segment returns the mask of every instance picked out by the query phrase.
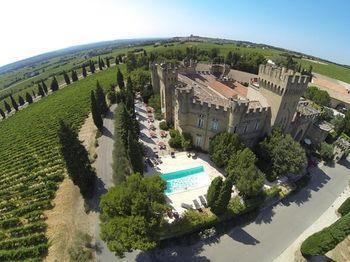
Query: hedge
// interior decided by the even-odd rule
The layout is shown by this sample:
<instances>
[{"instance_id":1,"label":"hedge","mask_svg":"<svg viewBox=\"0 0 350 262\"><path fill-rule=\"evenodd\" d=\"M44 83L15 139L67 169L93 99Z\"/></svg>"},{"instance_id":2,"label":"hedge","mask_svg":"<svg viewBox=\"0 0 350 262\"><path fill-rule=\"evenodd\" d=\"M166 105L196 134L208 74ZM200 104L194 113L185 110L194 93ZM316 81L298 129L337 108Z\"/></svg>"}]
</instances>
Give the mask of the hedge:
<instances>
[{"instance_id":1,"label":"hedge","mask_svg":"<svg viewBox=\"0 0 350 262\"><path fill-rule=\"evenodd\" d=\"M345 216L346 214L350 213L350 197L348 198L347 198L344 202L338 209L339 214L341 214L341 216Z\"/></svg>"},{"instance_id":2,"label":"hedge","mask_svg":"<svg viewBox=\"0 0 350 262\"><path fill-rule=\"evenodd\" d=\"M303 256L307 257L326 254L329 251L335 248L337 244L344 240L350 233L350 213L347 214L336 221L336 222L320 231L310 236L302 243L301 248L301 252Z\"/></svg>"}]
</instances>

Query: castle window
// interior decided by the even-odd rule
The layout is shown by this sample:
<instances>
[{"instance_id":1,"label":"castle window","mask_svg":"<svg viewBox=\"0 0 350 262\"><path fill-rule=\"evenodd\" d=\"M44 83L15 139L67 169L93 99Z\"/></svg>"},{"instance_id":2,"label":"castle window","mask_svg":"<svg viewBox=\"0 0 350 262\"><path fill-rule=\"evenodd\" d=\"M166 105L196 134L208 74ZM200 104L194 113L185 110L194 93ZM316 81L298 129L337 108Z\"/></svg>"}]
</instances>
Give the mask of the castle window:
<instances>
[{"instance_id":1,"label":"castle window","mask_svg":"<svg viewBox=\"0 0 350 262\"><path fill-rule=\"evenodd\" d=\"M198 129L199 128L203 128L204 118L204 116L203 115L199 115L198 121L197 124Z\"/></svg>"},{"instance_id":2,"label":"castle window","mask_svg":"<svg viewBox=\"0 0 350 262\"><path fill-rule=\"evenodd\" d=\"M257 121L255 125L255 130L258 130L259 126L259 121Z\"/></svg>"},{"instance_id":3,"label":"castle window","mask_svg":"<svg viewBox=\"0 0 350 262\"><path fill-rule=\"evenodd\" d=\"M243 133L246 133L247 131L248 125L245 125Z\"/></svg>"},{"instance_id":4,"label":"castle window","mask_svg":"<svg viewBox=\"0 0 350 262\"><path fill-rule=\"evenodd\" d=\"M202 136L200 135L196 135L195 144L196 146L201 147L202 145Z\"/></svg>"},{"instance_id":5,"label":"castle window","mask_svg":"<svg viewBox=\"0 0 350 262\"><path fill-rule=\"evenodd\" d=\"M218 121L219 123L218 119L215 119L215 117L212 121L212 123L211 127L212 131L217 131L218 129Z\"/></svg>"}]
</instances>

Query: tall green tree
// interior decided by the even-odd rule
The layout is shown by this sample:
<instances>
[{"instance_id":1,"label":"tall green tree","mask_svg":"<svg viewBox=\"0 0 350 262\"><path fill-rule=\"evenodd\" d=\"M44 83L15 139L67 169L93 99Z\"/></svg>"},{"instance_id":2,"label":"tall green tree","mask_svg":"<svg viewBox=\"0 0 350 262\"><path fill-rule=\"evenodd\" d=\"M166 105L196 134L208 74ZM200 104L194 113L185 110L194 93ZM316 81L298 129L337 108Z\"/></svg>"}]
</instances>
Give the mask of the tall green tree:
<instances>
[{"instance_id":1,"label":"tall green tree","mask_svg":"<svg viewBox=\"0 0 350 262\"><path fill-rule=\"evenodd\" d=\"M143 172L144 165L143 164L143 158L142 147L140 143L135 139L131 131L129 131L128 138L128 146L127 151L133 171L134 172L136 172L142 174Z\"/></svg>"},{"instance_id":2,"label":"tall green tree","mask_svg":"<svg viewBox=\"0 0 350 262\"><path fill-rule=\"evenodd\" d=\"M228 163L226 167L226 172L228 175L229 179L231 179L233 183L237 183L236 182L240 176L243 176L246 170L251 167L254 166L257 160L255 155L249 148L245 148L245 149L237 151L237 153L232 154L229 159Z\"/></svg>"},{"instance_id":3,"label":"tall green tree","mask_svg":"<svg viewBox=\"0 0 350 262\"><path fill-rule=\"evenodd\" d=\"M74 82L78 81L78 76L76 70L72 70L71 73L72 81Z\"/></svg>"},{"instance_id":4,"label":"tall green tree","mask_svg":"<svg viewBox=\"0 0 350 262\"><path fill-rule=\"evenodd\" d=\"M10 114L12 110L10 105L8 104L6 100L4 100L4 105L5 109L9 115L9 112Z\"/></svg>"},{"instance_id":5,"label":"tall green tree","mask_svg":"<svg viewBox=\"0 0 350 262\"><path fill-rule=\"evenodd\" d=\"M222 177L218 176L213 179L208 189L207 194L207 199L208 205L209 207L213 207L215 205L215 201L216 201L220 193L223 182Z\"/></svg>"},{"instance_id":6,"label":"tall green tree","mask_svg":"<svg viewBox=\"0 0 350 262\"><path fill-rule=\"evenodd\" d=\"M16 101L15 100L11 94L10 97L10 98L12 106L15 110L16 111L18 111L18 105Z\"/></svg>"},{"instance_id":7,"label":"tall green tree","mask_svg":"<svg viewBox=\"0 0 350 262\"><path fill-rule=\"evenodd\" d=\"M117 71L117 83L120 89L123 90L125 86L124 82L124 78L122 73L119 68L118 66Z\"/></svg>"},{"instance_id":8,"label":"tall green tree","mask_svg":"<svg viewBox=\"0 0 350 262\"><path fill-rule=\"evenodd\" d=\"M106 64L109 69L110 66L110 60L107 56L106 58Z\"/></svg>"},{"instance_id":9,"label":"tall green tree","mask_svg":"<svg viewBox=\"0 0 350 262\"><path fill-rule=\"evenodd\" d=\"M91 198L93 194L94 187L95 181L95 174L91 166L87 151L78 138L78 134L69 125L62 121L60 121L59 124L58 136L60 144L60 151L63 158L65 162L69 177L72 179L73 183L79 187L80 191L84 198Z\"/></svg>"},{"instance_id":10,"label":"tall green tree","mask_svg":"<svg viewBox=\"0 0 350 262\"><path fill-rule=\"evenodd\" d=\"M104 115L108 110L107 102L106 101L106 97L104 92L99 82L97 80L96 87L96 100L100 109L100 112Z\"/></svg>"},{"instance_id":11,"label":"tall green tree","mask_svg":"<svg viewBox=\"0 0 350 262\"><path fill-rule=\"evenodd\" d=\"M103 126L103 120L101 114L100 109L97 103L94 92L95 91L91 90L91 97L90 95L91 101L91 109L93 121L96 126L99 130L101 130Z\"/></svg>"},{"instance_id":12,"label":"tall green tree","mask_svg":"<svg viewBox=\"0 0 350 262\"><path fill-rule=\"evenodd\" d=\"M100 71L102 71L103 67L102 65L102 61L100 57L98 57L98 66Z\"/></svg>"},{"instance_id":13,"label":"tall green tree","mask_svg":"<svg viewBox=\"0 0 350 262\"><path fill-rule=\"evenodd\" d=\"M226 212L229 201L231 198L231 193L233 184L232 183L229 179L226 179L222 184L221 189L220 187L220 192L212 207L211 206L211 211L217 215L220 215Z\"/></svg>"},{"instance_id":14,"label":"tall green tree","mask_svg":"<svg viewBox=\"0 0 350 262\"><path fill-rule=\"evenodd\" d=\"M89 66L91 74L95 73L95 66L93 61L91 59L89 62Z\"/></svg>"},{"instance_id":15,"label":"tall green tree","mask_svg":"<svg viewBox=\"0 0 350 262\"><path fill-rule=\"evenodd\" d=\"M237 134L234 134L226 132L223 132L218 134L211 140L209 150L209 154L211 159L218 167L222 167L226 166L231 155L235 154L237 151L243 148L243 146Z\"/></svg>"},{"instance_id":16,"label":"tall green tree","mask_svg":"<svg viewBox=\"0 0 350 262\"><path fill-rule=\"evenodd\" d=\"M38 95L42 97L46 96L45 95L45 93L43 88L38 82Z\"/></svg>"},{"instance_id":17,"label":"tall green tree","mask_svg":"<svg viewBox=\"0 0 350 262\"><path fill-rule=\"evenodd\" d=\"M236 187L239 191L242 196L246 198L250 198L256 196L260 193L262 188L264 184L265 178L263 173L254 165L252 165L247 168L237 179L236 183Z\"/></svg>"},{"instance_id":18,"label":"tall green tree","mask_svg":"<svg viewBox=\"0 0 350 262\"><path fill-rule=\"evenodd\" d=\"M85 66L82 66L82 74L85 79L87 77L87 73L86 68Z\"/></svg>"},{"instance_id":19,"label":"tall green tree","mask_svg":"<svg viewBox=\"0 0 350 262\"><path fill-rule=\"evenodd\" d=\"M158 176L152 176L144 177L136 173L128 177L125 181L110 189L102 198L100 203L101 213L101 237L107 244L110 250L121 256L126 252L133 250L148 250L154 248L159 240L159 232L161 223L164 221L164 215L167 208L164 193L167 184Z\"/></svg>"},{"instance_id":20,"label":"tall green tree","mask_svg":"<svg viewBox=\"0 0 350 262\"><path fill-rule=\"evenodd\" d=\"M36 95L33 89L32 92L32 98L35 98L36 96Z\"/></svg>"},{"instance_id":21,"label":"tall green tree","mask_svg":"<svg viewBox=\"0 0 350 262\"><path fill-rule=\"evenodd\" d=\"M105 66L105 64L103 58L101 58L101 63L103 69Z\"/></svg>"},{"instance_id":22,"label":"tall green tree","mask_svg":"<svg viewBox=\"0 0 350 262\"><path fill-rule=\"evenodd\" d=\"M28 103L29 104L33 103L33 99L31 95L27 92L26 93L26 100Z\"/></svg>"},{"instance_id":23,"label":"tall green tree","mask_svg":"<svg viewBox=\"0 0 350 262\"><path fill-rule=\"evenodd\" d=\"M52 92L57 91L59 88L58 82L55 76L53 76L53 79L52 79L50 87L51 87Z\"/></svg>"},{"instance_id":24,"label":"tall green tree","mask_svg":"<svg viewBox=\"0 0 350 262\"><path fill-rule=\"evenodd\" d=\"M126 92L126 98L125 105L128 111L132 114L134 114L134 95L133 88L134 90L132 79L131 81L130 75L127 79Z\"/></svg>"},{"instance_id":25,"label":"tall green tree","mask_svg":"<svg viewBox=\"0 0 350 262\"><path fill-rule=\"evenodd\" d=\"M294 140L290 135L284 135L279 129L275 129L265 140L260 143L260 157L266 161L271 168L268 172L270 180L273 180L282 175L285 175L289 173L298 174L305 167L306 161L306 157L305 150L301 147L299 143Z\"/></svg>"},{"instance_id":26,"label":"tall green tree","mask_svg":"<svg viewBox=\"0 0 350 262\"><path fill-rule=\"evenodd\" d=\"M18 102L20 106L23 106L25 103L25 101L21 95L19 95L18 98Z\"/></svg>"},{"instance_id":27,"label":"tall green tree","mask_svg":"<svg viewBox=\"0 0 350 262\"><path fill-rule=\"evenodd\" d=\"M42 80L41 79L41 83L43 90L45 93L44 95L48 93L48 89L46 83Z\"/></svg>"},{"instance_id":28,"label":"tall green tree","mask_svg":"<svg viewBox=\"0 0 350 262\"><path fill-rule=\"evenodd\" d=\"M71 83L70 79L68 75L65 71L63 71L63 75L66 85L69 85Z\"/></svg>"},{"instance_id":29,"label":"tall green tree","mask_svg":"<svg viewBox=\"0 0 350 262\"><path fill-rule=\"evenodd\" d=\"M0 114L4 120L6 117L6 116L3 110L0 108Z\"/></svg>"}]
</instances>

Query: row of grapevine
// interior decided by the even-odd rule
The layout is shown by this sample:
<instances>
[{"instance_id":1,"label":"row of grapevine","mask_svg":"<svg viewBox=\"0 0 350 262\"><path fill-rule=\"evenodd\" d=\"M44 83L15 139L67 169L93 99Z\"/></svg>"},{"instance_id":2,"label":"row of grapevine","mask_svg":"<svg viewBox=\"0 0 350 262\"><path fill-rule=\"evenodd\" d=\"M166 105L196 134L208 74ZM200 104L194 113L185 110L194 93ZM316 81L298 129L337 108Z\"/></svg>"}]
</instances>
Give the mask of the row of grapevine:
<instances>
[{"instance_id":1,"label":"row of grapevine","mask_svg":"<svg viewBox=\"0 0 350 262\"><path fill-rule=\"evenodd\" d=\"M47 252L48 240L45 235L46 228L44 211L52 207L52 201L59 184L63 180L65 173L65 165L59 153L59 147L57 133L59 120L62 119L72 124L74 128L79 129L90 110L90 91L95 88L97 79L106 90L116 79L116 67L95 74L72 84L65 88L43 99L20 111L11 117L0 122L0 249L0 261L20 261L27 260L40 261Z\"/></svg>"}]
</instances>

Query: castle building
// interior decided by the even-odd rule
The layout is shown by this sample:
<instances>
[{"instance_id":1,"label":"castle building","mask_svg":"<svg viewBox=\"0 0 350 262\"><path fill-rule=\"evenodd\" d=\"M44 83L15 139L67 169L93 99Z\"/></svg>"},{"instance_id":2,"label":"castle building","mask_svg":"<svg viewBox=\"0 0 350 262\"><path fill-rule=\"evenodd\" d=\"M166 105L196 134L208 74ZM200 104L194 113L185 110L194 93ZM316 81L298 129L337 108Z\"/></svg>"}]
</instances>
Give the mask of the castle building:
<instances>
[{"instance_id":1,"label":"castle building","mask_svg":"<svg viewBox=\"0 0 350 262\"><path fill-rule=\"evenodd\" d=\"M247 146L254 146L260 138L269 133L274 125L279 125L285 133L290 133L298 142L305 137L309 128L316 120L320 112L308 108L301 98L309 83L309 77L285 68L280 68L273 65L260 65L258 75L250 79L248 86L243 85L230 77L228 65L208 65L204 71L202 67L198 67L196 62L190 60L178 66L170 64L150 64L152 83L155 92L160 94L162 111L165 121L173 124L175 128L182 132L191 134L195 146L208 150L210 141L216 134L225 131L238 134Z\"/></svg>"}]
</instances>

